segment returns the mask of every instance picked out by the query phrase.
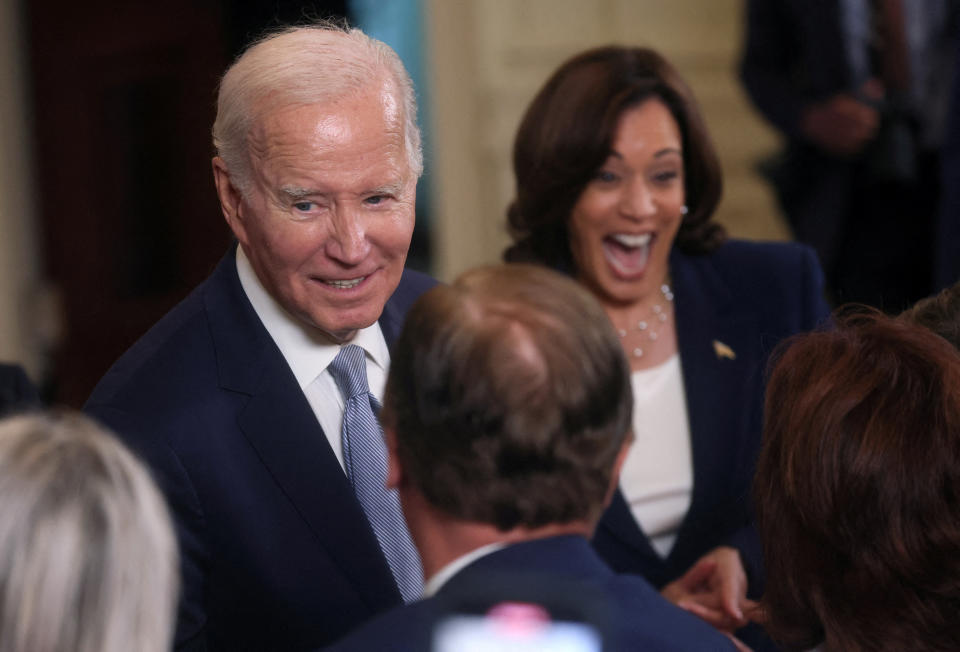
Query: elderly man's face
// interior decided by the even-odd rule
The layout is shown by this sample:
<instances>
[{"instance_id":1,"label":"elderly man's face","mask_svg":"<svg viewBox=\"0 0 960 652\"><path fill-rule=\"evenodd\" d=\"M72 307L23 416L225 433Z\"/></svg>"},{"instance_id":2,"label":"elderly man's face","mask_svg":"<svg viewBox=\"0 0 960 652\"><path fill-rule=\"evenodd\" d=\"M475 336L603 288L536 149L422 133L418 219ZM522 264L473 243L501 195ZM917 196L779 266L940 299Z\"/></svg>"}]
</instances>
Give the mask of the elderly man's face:
<instances>
[{"instance_id":1,"label":"elderly man's face","mask_svg":"<svg viewBox=\"0 0 960 652\"><path fill-rule=\"evenodd\" d=\"M288 107L269 114L254 128L250 141L252 175L250 187L242 198L226 183L227 172L217 158L214 167L224 213L263 285L290 314L340 342L350 340L358 329L374 324L400 280L414 226L416 180L409 166L403 139L403 113L386 85L329 103Z\"/></svg>"}]
</instances>

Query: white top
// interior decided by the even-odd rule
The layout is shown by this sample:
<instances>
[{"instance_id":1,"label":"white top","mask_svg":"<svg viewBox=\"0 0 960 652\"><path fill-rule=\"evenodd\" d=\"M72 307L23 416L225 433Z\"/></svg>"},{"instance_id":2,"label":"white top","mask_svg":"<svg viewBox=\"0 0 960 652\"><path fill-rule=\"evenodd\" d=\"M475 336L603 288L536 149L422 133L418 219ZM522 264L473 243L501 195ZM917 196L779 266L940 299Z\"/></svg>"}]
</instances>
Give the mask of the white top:
<instances>
[{"instance_id":1,"label":"white top","mask_svg":"<svg viewBox=\"0 0 960 652\"><path fill-rule=\"evenodd\" d=\"M633 426L635 438L624 464L620 480L620 487L635 519L649 539L656 552L665 558L673 547L677 532L690 505L693 486L693 468L690 438L690 430L679 356L675 354L659 366L633 372L631 377L634 400Z\"/></svg>"},{"instance_id":2,"label":"white top","mask_svg":"<svg viewBox=\"0 0 960 652\"><path fill-rule=\"evenodd\" d=\"M340 465L344 468L341 433L345 401L332 375L327 369L342 347L330 342L323 334L290 315L268 292L259 280L242 248L238 246L236 260L238 274L243 289L264 326L280 350L306 397ZM359 331L350 343L360 345L365 351L367 377L370 391L381 404L389 362L389 351L379 325L376 323Z\"/></svg>"},{"instance_id":3,"label":"white top","mask_svg":"<svg viewBox=\"0 0 960 652\"><path fill-rule=\"evenodd\" d=\"M481 558L505 547L505 543L496 542L479 547L451 561L428 579L424 586L422 598L429 598L436 594L444 585L464 568Z\"/></svg>"}]
</instances>

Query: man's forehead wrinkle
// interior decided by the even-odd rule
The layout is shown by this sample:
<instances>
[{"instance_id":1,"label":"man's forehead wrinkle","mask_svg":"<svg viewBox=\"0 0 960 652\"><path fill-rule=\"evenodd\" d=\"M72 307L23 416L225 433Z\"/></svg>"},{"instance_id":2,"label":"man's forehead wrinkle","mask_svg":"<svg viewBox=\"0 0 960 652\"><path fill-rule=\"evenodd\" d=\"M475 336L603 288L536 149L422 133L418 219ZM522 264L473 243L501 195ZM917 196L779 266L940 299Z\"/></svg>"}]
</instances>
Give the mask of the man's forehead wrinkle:
<instances>
[{"instance_id":1,"label":"man's forehead wrinkle","mask_svg":"<svg viewBox=\"0 0 960 652\"><path fill-rule=\"evenodd\" d=\"M266 154L267 146L267 136L262 123L257 122L251 129L248 135L247 143L248 151L251 160L258 161L263 160Z\"/></svg>"}]
</instances>

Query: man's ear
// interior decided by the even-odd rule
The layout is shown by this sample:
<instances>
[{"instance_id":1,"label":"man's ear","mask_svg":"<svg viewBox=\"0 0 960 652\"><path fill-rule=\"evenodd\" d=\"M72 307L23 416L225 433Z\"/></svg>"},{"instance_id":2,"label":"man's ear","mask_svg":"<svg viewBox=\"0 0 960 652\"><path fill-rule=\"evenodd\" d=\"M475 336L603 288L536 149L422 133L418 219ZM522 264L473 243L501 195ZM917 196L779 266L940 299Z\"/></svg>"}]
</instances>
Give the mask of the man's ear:
<instances>
[{"instance_id":1,"label":"man's ear","mask_svg":"<svg viewBox=\"0 0 960 652\"><path fill-rule=\"evenodd\" d=\"M404 480L402 466L397 453L396 434L394 429L388 425L383 427L387 453L387 457L388 469L386 483L387 489L398 489L402 484Z\"/></svg>"},{"instance_id":2,"label":"man's ear","mask_svg":"<svg viewBox=\"0 0 960 652\"><path fill-rule=\"evenodd\" d=\"M632 432L629 432L623 442L615 460L605 498L604 503L604 508L608 507L618 484L621 471L634 439Z\"/></svg>"},{"instance_id":3,"label":"man's ear","mask_svg":"<svg viewBox=\"0 0 960 652\"><path fill-rule=\"evenodd\" d=\"M246 246L247 242L246 226L242 215L242 195L232 182L229 171L221 157L217 156L212 159L212 167L215 185L223 214L228 225L240 243Z\"/></svg>"}]
</instances>

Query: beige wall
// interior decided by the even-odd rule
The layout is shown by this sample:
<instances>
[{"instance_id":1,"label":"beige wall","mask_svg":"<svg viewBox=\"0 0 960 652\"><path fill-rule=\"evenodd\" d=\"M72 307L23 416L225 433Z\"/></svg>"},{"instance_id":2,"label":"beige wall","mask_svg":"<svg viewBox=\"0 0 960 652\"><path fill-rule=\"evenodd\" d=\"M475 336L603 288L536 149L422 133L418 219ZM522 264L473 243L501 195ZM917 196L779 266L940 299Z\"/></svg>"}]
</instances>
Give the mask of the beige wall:
<instances>
[{"instance_id":1,"label":"beige wall","mask_svg":"<svg viewBox=\"0 0 960 652\"><path fill-rule=\"evenodd\" d=\"M43 345L34 323L35 312L39 306L34 294L38 287L39 253L34 225L33 182L31 175L32 163L29 146L30 127L26 107L25 64L19 11L20 3L13 0L0 0L0 361L14 360L24 364L35 380L41 374Z\"/></svg>"},{"instance_id":2,"label":"beige wall","mask_svg":"<svg viewBox=\"0 0 960 652\"><path fill-rule=\"evenodd\" d=\"M734 74L741 41L742 1L738 0L426 0L433 98L434 159L429 166L435 192L434 272L445 281L471 265L497 261L508 240L504 225L504 211L513 193L510 153L514 131L528 102L547 76L567 57L586 48L611 42L645 44L659 49L677 66L697 94L718 147L726 176L726 194L716 217L736 236L779 240L788 236L766 187L751 170L754 160L777 147L775 137L750 108Z\"/></svg>"}]
</instances>

